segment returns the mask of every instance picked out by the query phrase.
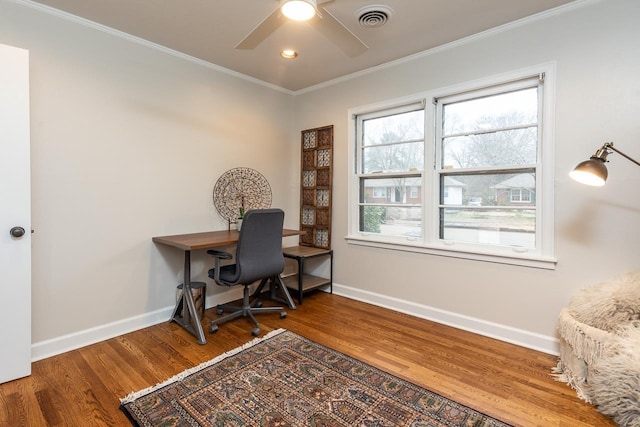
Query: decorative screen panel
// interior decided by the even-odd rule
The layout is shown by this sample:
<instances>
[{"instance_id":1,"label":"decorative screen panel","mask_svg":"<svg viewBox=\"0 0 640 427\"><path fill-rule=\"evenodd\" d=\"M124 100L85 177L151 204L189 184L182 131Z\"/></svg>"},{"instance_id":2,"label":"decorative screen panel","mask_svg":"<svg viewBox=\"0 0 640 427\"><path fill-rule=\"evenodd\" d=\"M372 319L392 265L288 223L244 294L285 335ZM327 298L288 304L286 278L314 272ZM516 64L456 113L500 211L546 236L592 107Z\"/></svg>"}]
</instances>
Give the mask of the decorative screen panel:
<instances>
[{"instance_id":1,"label":"decorative screen panel","mask_svg":"<svg viewBox=\"0 0 640 427\"><path fill-rule=\"evenodd\" d=\"M333 125L301 131L302 150L301 157L301 196L300 219L301 229L307 233L300 237L300 245L331 249L331 211L332 181L333 146Z\"/></svg>"}]
</instances>

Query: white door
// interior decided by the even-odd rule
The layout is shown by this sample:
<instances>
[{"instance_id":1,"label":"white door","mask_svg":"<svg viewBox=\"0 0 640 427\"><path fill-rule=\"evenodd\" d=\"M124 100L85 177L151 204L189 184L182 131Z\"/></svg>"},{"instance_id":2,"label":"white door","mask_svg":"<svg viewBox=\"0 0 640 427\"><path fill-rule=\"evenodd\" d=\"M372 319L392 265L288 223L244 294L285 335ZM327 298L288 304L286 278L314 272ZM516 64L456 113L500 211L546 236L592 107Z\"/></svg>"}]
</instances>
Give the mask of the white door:
<instances>
[{"instance_id":1,"label":"white door","mask_svg":"<svg viewBox=\"0 0 640 427\"><path fill-rule=\"evenodd\" d=\"M29 375L31 371L31 229L30 206L30 148L29 125L29 64L28 51L0 44L0 273L0 383Z\"/></svg>"}]
</instances>

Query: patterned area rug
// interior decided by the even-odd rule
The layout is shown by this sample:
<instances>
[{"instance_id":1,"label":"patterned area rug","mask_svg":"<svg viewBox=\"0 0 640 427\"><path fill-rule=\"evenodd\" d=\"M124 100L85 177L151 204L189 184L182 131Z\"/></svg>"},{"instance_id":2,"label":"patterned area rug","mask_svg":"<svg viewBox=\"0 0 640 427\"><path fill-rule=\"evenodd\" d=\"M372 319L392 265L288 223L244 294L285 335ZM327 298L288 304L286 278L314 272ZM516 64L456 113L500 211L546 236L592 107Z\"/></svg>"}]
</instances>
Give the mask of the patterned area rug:
<instances>
[{"instance_id":1,"label":"patterned area rug","mask_svg":"<svg viewBox=\"0 0 640 427\"><path fill-rule=\"evenodd\" d=\"M240 348L236 349L153 387L133 393L121 400L121 408L136 426L376 426L422 426L426 427L455 426L509 426L504 423L343 354L285 330L277 330Z\"/></svg>"}]
</instances>

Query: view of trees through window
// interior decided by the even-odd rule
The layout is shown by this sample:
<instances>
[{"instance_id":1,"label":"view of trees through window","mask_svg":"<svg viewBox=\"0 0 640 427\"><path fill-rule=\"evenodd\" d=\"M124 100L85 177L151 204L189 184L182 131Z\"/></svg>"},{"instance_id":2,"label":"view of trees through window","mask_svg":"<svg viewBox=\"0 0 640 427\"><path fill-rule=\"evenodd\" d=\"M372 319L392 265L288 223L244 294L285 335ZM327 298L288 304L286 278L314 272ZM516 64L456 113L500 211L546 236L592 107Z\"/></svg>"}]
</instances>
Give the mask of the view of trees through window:
<instances>
[{"instance_id":1,"label":"view of trees through window","mask_svg":"<svg viewBox=\"0 0 640 427\"><path fill-rule=\"evenodd\" d=\"M425 108L421 106L395 111L367 115L359 119L359 157L360 231L387 235L422 237L424 215L439 214L439 239L476 243L516 246L535 248L536 202L536 181L539 131L538 84L533 80L525 86L475 95L471 92L462 96L439 99L436 108L436 136L439 146L436 152L436 177L439 181L438 199L425 201L423 187L428 177L423 176L425 153Z\"/></svg>"},{"instance_id":2,"label":"view of trees through window","mask_svg":"<svg viewBox=\"0 0 640 427\"><path fill-rule=\"evenodd\" d=\"M422 220L422 174L424 168L424 109L412 110L363 120L362 125L360 196L361 200L360 213L360 231L399 235L408 234L421 236Z\"/></svg>"},{"instance_id":3,"label":"view of trees through window","mask_svg":"<svg viewBox=\"0 0 640 427\"><path fill-rule=\"evenodd\" d=\"M538 147L538 87L534 87L449 103L444 100L440 108L442 117L440 179L442 187L449 186L449 192L458 187L458 199L440 197L440 239L535 248L536 208L535 204L536 170Z\"/></svg>"}]
</instances>

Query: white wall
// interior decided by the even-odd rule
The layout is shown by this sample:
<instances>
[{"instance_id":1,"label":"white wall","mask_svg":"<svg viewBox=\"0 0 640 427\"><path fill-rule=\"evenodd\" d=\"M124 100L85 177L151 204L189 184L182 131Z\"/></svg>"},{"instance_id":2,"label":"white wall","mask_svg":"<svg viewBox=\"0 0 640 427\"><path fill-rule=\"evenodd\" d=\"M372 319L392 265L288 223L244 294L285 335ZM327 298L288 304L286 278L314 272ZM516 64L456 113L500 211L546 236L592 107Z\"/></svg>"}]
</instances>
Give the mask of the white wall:
<instances>
[{"instance_id":1,"label":"white wall","mask_svg":"<svg viewBox=\"0 0 640 427\"><path fill-rule=\"evenodd\" d=\"M298 227L298 170L288 164L299 160L298 141L293 135L293 96L147 46L12 2L0 0L0 42L30 50L31 116L33 261L32 306L34 355L36 359L88 341L155 321L168 318L175 299L175 286L182 281L183 252L151 243L153 236L220 229L226 226L212 204L212 191L217 178L231 167L251 167L261 172L271 184L274 205L286 211L285 227ZM202 281L213 262L203 253L194 253L192 274ZM213 295L223 290L210 282L209 293Z\"/></svg>"},{"instance_id":2,"label":"white wall","mask_svg":"<svg viewBox=\"0 0 640 427\"><path fill-rule=\"evenodd\" d=\"M605 141L614 140L617 147L640 159L640 56L638 52L640 4L637 0L585 1L554 15L504 28L386 67L306 91L296 96L296 128L301 129L328 124L335 125L333 227L335 259L334 278L338 292L551 352L556 348L556 318L560 309L578 289L640 267L640 169L616 154L610 157L610 178L605 188L586 188L570 180L566 174L579 162L586 159ZM347 235L348 139L348 109L495 75L552 61L557 63L555 142L555 253L559 261L554 271L349 245L340 237Z\"/></svg>"}]
</instances>

